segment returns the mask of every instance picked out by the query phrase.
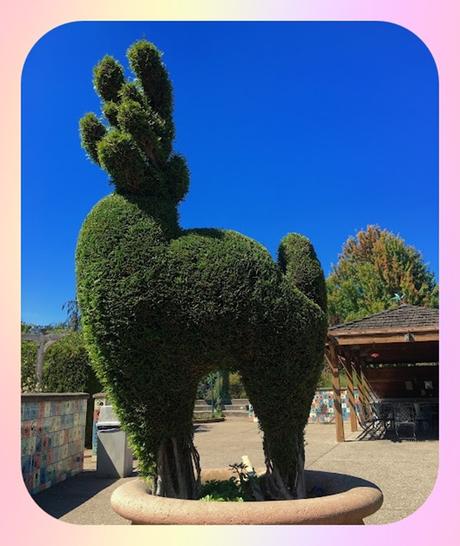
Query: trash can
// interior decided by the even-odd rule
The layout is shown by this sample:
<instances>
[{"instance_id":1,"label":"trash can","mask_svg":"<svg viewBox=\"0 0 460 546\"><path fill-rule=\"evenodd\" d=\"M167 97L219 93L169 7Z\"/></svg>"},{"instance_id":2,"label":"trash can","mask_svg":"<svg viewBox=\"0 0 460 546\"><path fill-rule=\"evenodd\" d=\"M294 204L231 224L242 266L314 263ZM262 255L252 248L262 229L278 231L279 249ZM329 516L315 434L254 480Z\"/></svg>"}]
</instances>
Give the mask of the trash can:
<instances>
[{"instance_id":1,"label":"trash can","mask_svg":"<svg viewBox=\"0 0 460 546\"><path fill-rule=\"evenodd\" d=\"M133 461L132 452L128 446L126 433L121 428L120 422L112 406L101 406L100 411L99 419L97 423L97 474L102 477L111 477L116 478L127 477L132 473L133 467Z\"/></svg>"}]
</instances>

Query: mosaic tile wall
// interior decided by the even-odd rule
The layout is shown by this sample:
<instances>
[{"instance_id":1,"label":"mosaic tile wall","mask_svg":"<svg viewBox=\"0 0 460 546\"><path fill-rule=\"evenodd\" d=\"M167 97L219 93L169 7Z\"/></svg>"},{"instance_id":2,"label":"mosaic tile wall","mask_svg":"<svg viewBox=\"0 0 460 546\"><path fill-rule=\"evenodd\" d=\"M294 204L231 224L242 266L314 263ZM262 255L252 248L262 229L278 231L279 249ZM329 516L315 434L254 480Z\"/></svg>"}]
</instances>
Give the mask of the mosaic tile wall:
<instances>
[{"instance_id":1,"label":"mosaic tile wall","mask_svg":"<svg viewBox=\"0 0 460 546\"><path fill-rule=\"evenodd\" d=\"M84 394L74 395L50 394L24 394L21 398L21 453L22 475L27 488L33 495L57 483L82 471L83 467L87 401L88 395Z\"/></svg>"},{"instance_id":2,"label":"mosaic tile wall","mask_svg":"<svg viewBox=\"0 0 460 546\"><path fill-rule=\"evenodd\" d=\"M334 399L333 390L325 389L318 389L315 394L310 411L309 420L310 423L331 423L335 421L334 410ZM341 390L341 401L343 420L349 420L350 416L350 409L347 400L347 391L344 389ZM358 400L358 391L355 389L355 399Z\"/></svg>"}]
</instances>

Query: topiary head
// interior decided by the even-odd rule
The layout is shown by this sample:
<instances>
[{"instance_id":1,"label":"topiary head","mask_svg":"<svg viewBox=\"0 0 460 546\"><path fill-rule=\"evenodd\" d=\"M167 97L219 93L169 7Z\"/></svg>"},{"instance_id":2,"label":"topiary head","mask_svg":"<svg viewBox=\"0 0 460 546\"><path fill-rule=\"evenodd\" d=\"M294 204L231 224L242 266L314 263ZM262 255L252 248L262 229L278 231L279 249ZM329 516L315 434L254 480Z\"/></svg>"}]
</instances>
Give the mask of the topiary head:
<instances>
[{"instance_id":1,"label":"topiary head","mask_svg":"<svg viewBox=\"0 0 460 546\"><path fill-rule=\"evenodd\" d=\"M174 126L172 118L172 86L158 49L151 42L140 40L132 45L127 52L130 67L135 75L134 81L127 82L121 64L108 54L94 67L93 80L95 89L102 101L102 111L105 118L104 122L93 113L86 114L80 121L80 133L82 145L91 160L102 167L109 175L117 193L128 195L150 196L158 201L175 205L186 196L189 184L189 175L186 163L182 156L172 153L172 143L174 136Z\"/></svg>"}]
</instances>

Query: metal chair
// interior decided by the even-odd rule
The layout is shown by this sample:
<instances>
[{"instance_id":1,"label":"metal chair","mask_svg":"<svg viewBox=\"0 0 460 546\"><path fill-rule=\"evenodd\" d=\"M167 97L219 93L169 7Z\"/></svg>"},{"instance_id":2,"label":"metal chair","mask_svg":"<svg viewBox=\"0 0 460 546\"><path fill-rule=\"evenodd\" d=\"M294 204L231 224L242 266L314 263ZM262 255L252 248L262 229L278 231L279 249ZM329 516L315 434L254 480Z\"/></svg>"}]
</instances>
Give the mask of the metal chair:
<instances>
[{"instance_id":1,"label":"metal chair","mask_svg":"<svg viewBox=\"0 0 460 546\"><path fill-rule=\"evenodd\" d=\"M416 415L417 437L422 436L426 438L433 438L437 437L439 424L438 422L439 418L439 408L438 404L431 401L424 401L416 404Z\"/></svg>"},{"instance_id":2,"label":"metal chair","mask_svg":"<svg viewBox=\"0 0 460 546\"><path fill-rule=\"evenodd\" d=\"M357 439L363 439L367 437L371 439L380 439L386 437L389 431L394 431L394 413L392 404L380 401L377 401L370 404L370 414L364 415L363 408L359 407L358 414L360 425L363 429L363 430Z\"/></svg>"},{"instance_id":3,"label":"metal chair","mask_svg":"<svg viewBox=\"0 0 460 546\"><path fill-rule=\"evenodd\" d=\"M416 415L414 405L407 403L402 403L400 404L396 404L394 410L394 429L397 440L407 439L408 440L416 440Z\"/></svg>"}]
</instances>

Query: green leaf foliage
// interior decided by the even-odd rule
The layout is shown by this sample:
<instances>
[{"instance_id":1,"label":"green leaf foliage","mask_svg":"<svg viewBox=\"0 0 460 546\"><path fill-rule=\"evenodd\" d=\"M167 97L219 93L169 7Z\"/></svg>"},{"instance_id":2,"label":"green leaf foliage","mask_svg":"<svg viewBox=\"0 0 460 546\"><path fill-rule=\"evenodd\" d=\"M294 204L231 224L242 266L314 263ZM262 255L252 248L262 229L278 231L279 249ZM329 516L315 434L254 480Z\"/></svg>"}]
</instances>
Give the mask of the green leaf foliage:
<instances>
[{"instance_id":1,"label":"green leaf foliage","mask_svg":"<svg viewBox=\"0 0 460 546\"><path fill-rule=\"evenodd\" d=\"M33 341L24 341L21 342L21 388L22 392L30 392L36 390L37 381L36 370L37 346ZM28 331L25 328L24 331Z\"/></svg>"},{"instance_id":2,"label":"green leaf foliage","mask_svg":"<svg viewBox=\"0 0 460 546\"><path fill-rule=\"evenodd\" d=\"M242 502L245 500L254 500L252 499L245 499L236 478L232 477L227 480L217 481L219 480L212 480L205 483L202 487L200 500L207 502L213 501L216 502Z\"/></svg>"},{"instance_id":3,"label":"green leaf foliage","mask_svg":"<svg viewBox=\"0 0 460 546\"><path fill-rule=\"evenodd\" d=\"M247 394L245 390L244 385L238 372L231 372L229 376L229 389L231 398L239 399L243 398L247 398Z\"/></svg>"},{"instance_id":4,"label":"green leaf foliage","mask_svg":"<svg viewBox=\"0 0 460 546\"><path fill-rule=\"evenodd\" d=\"M93 74L95 90L104 101L112 101L117 102L118 100L119 93L124 82L123 68L112 56L107 55L95 66Z\"/></svg>"},{"instance_id":5,"label":"green leaf foliage","mask_svg":"<svg viewBox=\"0 0 460 546\"><path fill-rule=\"evenodd\" d=\"M90 394L87 407L85 441L85 446L90 448L92 439L92 427L94 404L92 395L102 391L102 387L90 362L89 355L85 345L82 332L74 331L55 342L47 349L45 355L41 388L43 392L63 393L84 392Z\"/></svg>"},{"instance_id":6,"label":"green leaf foliage","mask_svg":"<svg viewBox=\"0 0 460 546\"><path fill-rule=\"evenodd\" d=\"M182 229L178 223L177 204L188 191L189 177L185 159L172 152L172 96L170 80L156 47L143 40L128 49L128 56L136 81L121 86L116 102L112 94L98 88L102 97L117 103L117 127L110 127L97 144L97 159L110 176L116 191L99 202L88 215L81 230L77 248L77 280L84 335L98 375L118 412L135 448L143 473L153 477L153 486L158 491L168 481L168 490L178 497L190 495L197 488L181 488L184 477L193 480L193 465L192 422L194 402L200 378L218 368L238 371L247 394L259 419L269 473L275 468L288 489L294 496L300 463L304 461L303 433L316 385L322 369L326 327L324 277L310 241L300 235L289 235L280 246L280 263L274 262L268 251L257 242L234 231L215 229ZM81 145L89 152L84 138Z\"/></svg>"},{"instance_id":7,"label":"green leaf foliage","mask_svg":"<svg viewBox=\"0 0 460 546\"><path fill-rule=\"evenodd\" d=\"M91 365L81 332L72 332L52 344L47 350L45 354L42 383L43 392L55 392L59 393L74 392L85 392L90 394L94 394L101 391L101 386L95 375Z\"/></svg>"},{"instance_id":8,"label":"green leaf foliage","mask_svg":"<svg viewBox=\"0 0 460 546\"><path fill-rule=\"evenodd\" d=\"M106 129L96 116L94 113L87 113L80 121L80 136L82 145L87 152L89 158L96 164L100 164L97 147L99 143L106 133Z\"/></svg>"},{"instance_id":9,"label":"green leaf foliage","mask_svg":"<svg viewBox=\"0 0 460 546\"><path fill-rule=\"evenodd\" d=\"M338 261L327 280L329 321L333 324L354 320L396 306L402 301L409 304L433 307L438 307L438 286L433 275L425 264L419 251L405 243L403 239L377 226L368 226L366 230L360 231L355 237L351 237L346 241Z\"/></svg>"},{"instance_id":10,"label":"green leaf foliage","mask_svg":"<svg viewBox=\"0 0 460 546\"><path fill-rule=\"evenodd\" d=\"M254 495L254 489L261 491L262 479L247 472L247 467L241 463L237 463L229 466L237 476L232 476L226 480L210 480L203 484L200 489L200 500L208 502L212 501L219 502L236 502L253 501L257 500Z\"/></svg>"}]
</instances>

